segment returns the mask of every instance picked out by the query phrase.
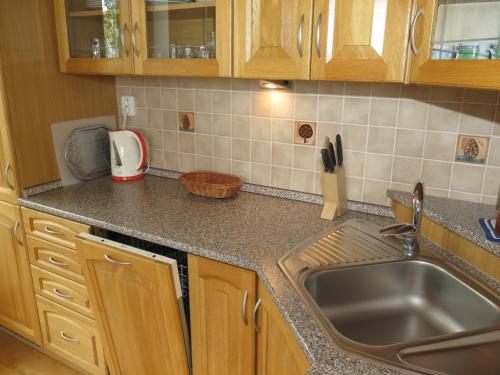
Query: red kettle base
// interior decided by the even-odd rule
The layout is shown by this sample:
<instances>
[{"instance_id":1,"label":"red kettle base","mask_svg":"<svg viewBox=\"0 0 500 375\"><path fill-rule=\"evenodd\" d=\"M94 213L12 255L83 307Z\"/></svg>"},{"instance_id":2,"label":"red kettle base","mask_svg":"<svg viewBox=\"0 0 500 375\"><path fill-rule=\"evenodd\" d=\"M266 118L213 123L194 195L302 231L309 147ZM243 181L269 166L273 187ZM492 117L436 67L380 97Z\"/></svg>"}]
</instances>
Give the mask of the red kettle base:
<instances>
[{"instance_id":1,"label":"red kettle base","mask_svg":"<svg viewBox=\"0 0 500 375\"><path fill-rule=\"evenodd\" d=\"M134 181L139 180L144 177L144 174L138 174L140 175L130 176L126 177L112 176L112 180L114 181L123 182L130 181Z\"/></svg>"}]
</instances>

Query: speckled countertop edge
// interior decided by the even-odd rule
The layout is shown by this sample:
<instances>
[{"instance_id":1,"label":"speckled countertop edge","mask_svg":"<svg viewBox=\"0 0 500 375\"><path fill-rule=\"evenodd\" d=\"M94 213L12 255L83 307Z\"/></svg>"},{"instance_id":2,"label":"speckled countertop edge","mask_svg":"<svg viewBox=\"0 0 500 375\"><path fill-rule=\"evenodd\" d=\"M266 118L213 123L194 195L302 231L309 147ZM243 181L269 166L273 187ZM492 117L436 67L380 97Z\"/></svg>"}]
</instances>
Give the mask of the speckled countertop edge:
<instances>
[{"instance_id":1,"label":"speckled countertop edge","mask_svg":"<svg viewBox=\"0 0 500 375\"><path fill-rule=\"evenodd\" d=\"M500 257L500 244L492 242L486 239L484 232L479 223L479 218L494 218L496 214L495 206L480 203L470 202L447 198L427 196L424 199L424 215L430 219L462 237L466 238L473 243ZM390 199L410 208L412 207L412 195L411 193L394 190L388 190L387 195Z\"/></svg>"},{"instance_id":2,"label":"speckled countertop edge","mask_svg":"<svg viewBox=\"0 0 500 375\"><path fill-rule=\"evenodd\" d=\"M311 361L312 366L308 374L332 374L336 373L347 374L391 374L400 373L405 371L343 351L335 346L323 332L320 324L305 305L286 277L276 264L277 259L258 260L243 254L235 256L216 249L209 249L186 242L173 241L166 236L152 235L125 225L116 225L110 222L56 208L27 198L20 198L20 205L94 226L115 231L182 250L194 254L253 270L265 284L297 339ZM393 222L391 218L353 212L349 212L333 222L331 226L332 230L338 225L352 218L362 218L380 225L386 225ZM498 284L493 281L485 275L478 272L463 262L459 266L470 272L489 285L498 289ZM429 246L437 252L439 248L429 242ZM279 198L275 199L278 205Z\"/></svg>"}]
</instances>

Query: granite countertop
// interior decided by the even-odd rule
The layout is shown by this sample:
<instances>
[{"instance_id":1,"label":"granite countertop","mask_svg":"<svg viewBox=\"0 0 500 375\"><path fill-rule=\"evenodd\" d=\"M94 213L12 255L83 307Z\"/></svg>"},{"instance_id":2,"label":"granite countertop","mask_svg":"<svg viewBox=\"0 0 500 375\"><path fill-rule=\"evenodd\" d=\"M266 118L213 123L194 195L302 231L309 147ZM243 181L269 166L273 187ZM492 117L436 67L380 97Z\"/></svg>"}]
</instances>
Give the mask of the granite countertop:
<instances>
[{"instance_id":1,"label":"granite countertop","mask_svg":"<svg viewBox=\"0 0 500 375\"><path fill-rule=\"evenodd\" d=\"M496 255L500 257L500 243L492 242L486 239L484 232L479 222L479 218L496 218L496 212L495 206L480 203L470 202L446 198L429 196L425 196L424 201L424 216L425 216L453 232L463 237ZM388 190L387 196L391 199L402 204L407 207L412 207L412 194L405 192L394 190Z\"/></svg>"}]
</instances>

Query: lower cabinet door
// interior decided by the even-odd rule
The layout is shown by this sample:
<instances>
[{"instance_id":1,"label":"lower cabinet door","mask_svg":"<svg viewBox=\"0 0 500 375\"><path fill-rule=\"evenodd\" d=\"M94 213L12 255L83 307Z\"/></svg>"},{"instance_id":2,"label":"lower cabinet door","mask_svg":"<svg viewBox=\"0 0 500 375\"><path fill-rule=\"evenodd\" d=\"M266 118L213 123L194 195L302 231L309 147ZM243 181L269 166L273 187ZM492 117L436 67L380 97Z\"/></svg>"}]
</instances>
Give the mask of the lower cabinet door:
<instances>
[{"instance_id":1,"label":"lower cabinet door","mask_svg":"<svg viewBox=\"0 0 500 375\"><path fill-rule=\"evenodd\" d=\"M306 357L277 307L268 292L265 286L259 281L258 289L259 299L257 309L257 314L255 323L257 332L257 375L279 375L283 374L292 375L302 375L306 374L310 366L309 362Z\"/></svg>"},{"instance_id":2,"label":"lower cabinet door","mask_svg":"<svg viewBox=\"0 0 500 375\"><path fill-rule=\"evenodd\" d=\"M69 365L90 374L105 374L106 370L103 353L102 345L95 321L66 308L43 297L37 296L38 311L42 328L42 332L45 350Z\"/></svg>"},{"instance_id":3,"label":"lower cabinet door","mask_svg":"<svg viewBox=\"0 0 500 375\"><path fill-rule=\"evenodd\" d=\"M22 224L19 207L8 203L0 202L0 325L5 327L31 341L41 345L42 341L36 307L35 297L32 284Z\"/></svg>"},{"instance_id":4,"label":"lower cabinet door","mask_svg":"<svg viewBox=\"0 0 500 375\"><path fill-rule=\"evenodd\" d=\"M256 290L256 274L251 271L190 255L188 259L188 267L190 294L191 328L193 368L193 375L255 375L255 337L251 314L255 302Z\"/></svg>"},{"instance_id":5,"label":"lower cabinet door","mask_svg":"<svg viewBox=\"0 0 500 375\"><path fill-rule=\"evenodd\" d=\"M178 301L181 296L176 265L176 261L157 255L150 255L124 245L119 245L92 235L80 234L75 241L79 252L92 306L95 310L98 326L103 340L107 363L112 375L189 375L189 368L184 335Z\"/></svg>"}]
</instances>

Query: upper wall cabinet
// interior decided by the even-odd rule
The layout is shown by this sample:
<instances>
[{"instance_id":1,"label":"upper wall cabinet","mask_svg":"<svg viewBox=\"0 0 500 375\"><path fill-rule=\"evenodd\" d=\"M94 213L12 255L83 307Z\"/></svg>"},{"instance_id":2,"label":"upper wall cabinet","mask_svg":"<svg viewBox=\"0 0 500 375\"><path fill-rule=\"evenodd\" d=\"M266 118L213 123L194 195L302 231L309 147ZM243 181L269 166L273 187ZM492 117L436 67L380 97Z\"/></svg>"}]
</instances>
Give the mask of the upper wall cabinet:
<instances>
[{"instance_id":1,"label":"upper wall cabinet","mask_svg":"<svg viewBox=\"0 0 500 375\"><path fill-rule=\"evenodd\" d=\"M248 78L295 79L308 79L310 67L311 36L312 0L234 0L234 76Z\"/></svg>"},{"instance_id":2,"label":"upper wall cabinet","mask_svg":"<svg viewBox=\"0 0 500 375\"><path fill-rule=\"evenodd\" d=\"M414 83L441 84L445 85L468 86L499 89L500 82L500 0L416 0L410 35L410 41L412 53L410 81Z\"/></svg>"},{"instance_id":3,"label":"upper wall cabinet","mask_svg":"<svg viewBox=\"0 0 500 375\"><path fill-rule=\"evenodd\" d=\"M311 59L311 79L322 80L387 81L402 82L404 78L409 24L411 8L411 0L314 0L313 49Z\"/></svg>"},{"instance_id":4,"label":"upper wall cabinet","mask_svg":"<svg viewBox=\"0 0 500 375\"><path fill-rule=\"evenodd\" d=\"M175 76L231 76L231 41L232 13L231 0L166 1L162 0L54 0L56 4L56 19L61 67L62 71L75 73L170 75Z\"/></svg>"}]
</instances>

